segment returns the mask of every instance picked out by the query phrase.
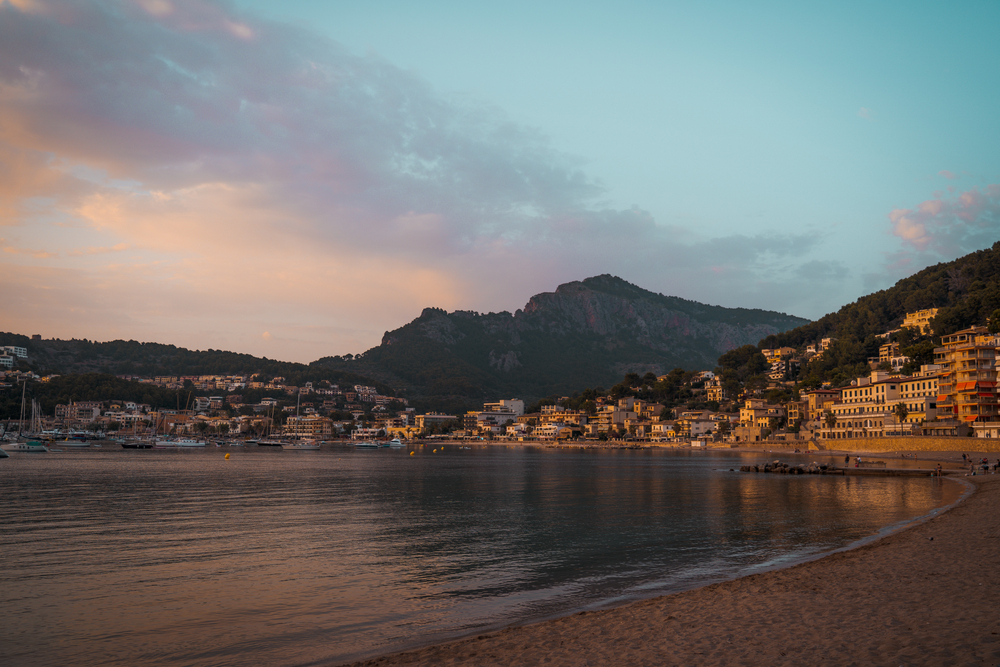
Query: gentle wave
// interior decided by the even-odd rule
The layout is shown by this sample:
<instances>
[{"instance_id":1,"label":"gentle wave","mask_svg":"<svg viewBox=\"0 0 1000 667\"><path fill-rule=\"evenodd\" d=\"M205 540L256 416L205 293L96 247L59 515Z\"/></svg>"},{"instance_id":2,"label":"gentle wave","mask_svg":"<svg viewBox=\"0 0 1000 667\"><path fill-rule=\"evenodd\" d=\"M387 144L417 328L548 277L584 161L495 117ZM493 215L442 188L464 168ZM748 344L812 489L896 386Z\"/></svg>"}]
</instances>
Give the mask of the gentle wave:
<instances>
[{"instance_id":1,"label":"gentle wave","mask_svg":"<svg viewBox=\"0 0 1000 667\"><path fill-rule=\"evenodd\" d=\"M441 453L336 448L316 452L238 451L226 462L222 451L117 451L112 449L17 455L0 462L0 488L5 502L0 530L0 605L7 613L0 630L2 664L330 664L467 633L671 592L840 548L890 525L930 512L954 497L948 486L928 479L750 475L728 471L759 457L731 453L561 450L534 448L445 448Z\"/></svg>"}]
</instances>

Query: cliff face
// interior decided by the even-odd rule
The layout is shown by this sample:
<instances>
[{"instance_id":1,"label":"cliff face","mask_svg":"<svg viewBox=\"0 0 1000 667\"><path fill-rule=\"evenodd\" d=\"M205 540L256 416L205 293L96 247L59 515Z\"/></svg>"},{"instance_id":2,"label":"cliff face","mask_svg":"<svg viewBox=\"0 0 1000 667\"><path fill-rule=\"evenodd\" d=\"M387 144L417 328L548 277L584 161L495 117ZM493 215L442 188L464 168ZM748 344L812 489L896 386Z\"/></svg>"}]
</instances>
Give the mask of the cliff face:
<instances>
[{"instance_id":1,"label":"cliff face","mask_svg":"<svg viewBox=\"0 0 1000 667\"><path fill-rule=\"evenodd\" d=\"M562 285L554 292L533 296L521 311L483 314L467 311L448 312L429 308L411 323L385 335L381 345L365 353L364 360L380 365L413 383L413 390L430 395L431 384L445 391L450 384L472 392L470 398L503 393L531 398L598 385L609 386L630 370L664 373L678 366L687 369L712 369L721 353L746 344L755 344L765 337L802 325L809 320L768 311L722 308L653 293L611 276L601 276Z\"/></svg>"},{"instance_id":2,"label":"cliff face","mask_svg":"<svg viewBox=\"0 0 1000 667\"><path fill-rule=\"evenodd\" d=\"M778 313L708 306L673 297L667 297L643 290L611 276L601 276L583 281L562 285L554 292L534 296L524 308L513 316L517 328L546 330L555 336L583 332L608 339L608 343L620 343L623 339L666 353L677 353L678 349L698 349L710 355L707 359L690 361L695 365L707 363L713 368L718 355L745 344L755 344L768 335L797 326L808 321Z\"/></svg>"}]
</instances>

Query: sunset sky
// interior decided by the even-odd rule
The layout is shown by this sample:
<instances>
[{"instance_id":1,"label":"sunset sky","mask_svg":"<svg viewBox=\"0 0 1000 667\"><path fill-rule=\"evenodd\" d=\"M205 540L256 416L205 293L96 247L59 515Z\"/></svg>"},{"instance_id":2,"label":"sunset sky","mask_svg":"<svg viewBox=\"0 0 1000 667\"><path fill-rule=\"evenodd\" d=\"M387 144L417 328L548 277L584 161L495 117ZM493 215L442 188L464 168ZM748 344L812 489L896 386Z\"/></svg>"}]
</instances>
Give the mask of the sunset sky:
<instances>
[{"instance_id":1,"label":"sunset sky","mask_svg":"<svg viewBox=\"0 0 1000 667\"><path fill-rule=\"evenodd\" d=\"M571 281L609 272L652 291L730 307L764 308L815 319L926 266L993 245L1000 235L1000 2L509 2L270 1L209 2L0 0L0 330L47 337L154 341L198 349L226 349L294 361L363 351L428 307L513 312L534 295Z\"/></svg>"}]
</instances>

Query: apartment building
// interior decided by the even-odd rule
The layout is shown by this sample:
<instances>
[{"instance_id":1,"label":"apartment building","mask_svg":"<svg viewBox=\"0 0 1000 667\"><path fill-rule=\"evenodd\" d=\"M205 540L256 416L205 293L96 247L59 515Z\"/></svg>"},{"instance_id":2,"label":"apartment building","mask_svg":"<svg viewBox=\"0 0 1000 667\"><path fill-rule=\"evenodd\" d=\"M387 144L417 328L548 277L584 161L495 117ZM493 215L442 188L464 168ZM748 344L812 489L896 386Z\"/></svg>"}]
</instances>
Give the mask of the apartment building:
<instances>
[{"instance_id":1,"label":"apartment building","mask_svg":"<svg viewBox=\"0 0 1000 667\"><path fill-rule=\"evenodd\" d=\"M946 418L968 426L980 425L979 431L989 434L989 428L984 425L1000 422L1000 411L998 405L996 359L1000 336L991 334L983 327L973 327L942 337L942 346L934 350L935 361L941 368L938 383L937 407L939 419Z\"/></svg>"},{"instance_id":2,"label":"apartment building","mask_svg":"<svg viewBox=\"0 0 1000 667\"><path fill-rule=\"evenodd\" d=\"M4 354L20 358L27 358L27 349L23 347L19 346L7 345L0 348L0 352Z\"/></svg>"},{"instance_id":3,"label":"apartment building","mask_svg":"<svg viewBox=\"0 0 1000 667\"><path fill-rule=\"evenodd\" d=\"M504 399L493 403L484 403L484 411L511 412L518 416L524 415L524 402L520 399Z\"/></svg>"},{"instance_id":4,"label":"apartment building","mask_svg":"<svg viewBox=\"0 0 1000 667\"><path fill-rule=\"evenodd\" d=\"M320 438L331 437L333 433L333 422L328 418L312 415L304 416L289 416L282 430L284 436L293 437Z\"/></svg>"}]
</instances>

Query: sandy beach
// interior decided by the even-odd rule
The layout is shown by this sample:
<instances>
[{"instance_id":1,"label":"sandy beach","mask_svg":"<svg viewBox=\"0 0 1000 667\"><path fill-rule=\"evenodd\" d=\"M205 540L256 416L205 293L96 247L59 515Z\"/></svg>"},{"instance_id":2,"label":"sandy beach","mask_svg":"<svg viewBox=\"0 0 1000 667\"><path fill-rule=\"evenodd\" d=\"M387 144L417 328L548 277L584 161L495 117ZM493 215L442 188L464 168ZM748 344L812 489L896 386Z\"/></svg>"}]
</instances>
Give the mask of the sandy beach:
<instances>
[{"instance_id":1,"label":"sandy beach","mask_svg":"<svg viewBox=\"0 0 1000 667\"><path fill-rule=\"evenodd\" d=\"M887 665L1000 665L1000 475L961 477L977 488L965 501L935 517L867 545L799 565L601 611L583 613L359 662L354 665Z\"/></svg>"}]
</instances>

